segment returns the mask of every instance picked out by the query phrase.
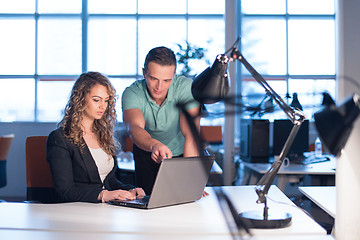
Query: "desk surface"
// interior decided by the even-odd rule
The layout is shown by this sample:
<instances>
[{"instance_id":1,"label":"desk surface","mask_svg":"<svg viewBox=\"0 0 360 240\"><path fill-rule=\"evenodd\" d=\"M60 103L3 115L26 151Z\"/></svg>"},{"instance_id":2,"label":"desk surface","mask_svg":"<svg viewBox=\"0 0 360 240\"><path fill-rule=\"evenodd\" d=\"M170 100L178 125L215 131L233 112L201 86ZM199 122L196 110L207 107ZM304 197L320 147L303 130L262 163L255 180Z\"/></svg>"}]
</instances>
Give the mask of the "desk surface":
<instances>
[{"instance_id":1,"label":"desk surface","mask_svg":"<svg viewBox=\"0 0 360 240\"><path fill-rule=\"evenodd\" d=\"M300 174L323 175L335 175L336 171L336 158L332 156L329 156L330 160L330 161L321 162L310 164L305 165L297 164L291 164L287 166L282 165L279 170L278 175L285 174ZM253 163L243 162L243 163L245 167L262 174L266 173L270 168L272 164L270 163Z\"/></svg>"},{"instance_id":2,"label":"desk surface","mask_svg":"<svg viewBox=\"0 0 360 240\"><path fill-rule=\"evenodd\" d=\"M45 235L51 232L60 232L62 236L69 233L96 235L108 234L107 239L111 239L112 235L130 236L134 239L141 239L145 236L155 239L177 236L181 239L187 238L208 239L232 239L224 218L217 201L213 188L205 188L211 195L191 203L149 210L136 209L105 204L77 203L51 204L5 203L0 203L0 238L14 230L24 231L47 232ZM274 200L286 203L286 205L268 200L269 208L276 211L287 211L293 215L292 224L288 227L280 229L253 229L252 233L257 236L269 237L274 236L284 236L303 235L312 236L317 235L322 237L327 234L324 229L291 202L276 186L271 186L269 196ZM257 195L254 190L254 186L229 186L222 187L225 193L229 195L238 211L257 210L263 210L263 205L256 204Z\"/></svg>"},{"instance_id":3,"label":"desk surface","mask_svg":"<svg viewBox=\"0 0 360 240\"><path fill-rule=\"evenodd\" d=\"M4 229L0 229L0 235L1 239L10 239L33 240L65 240L84 240L82 239L91 240L117 240L121 239L130 240L176 240L196 240L203 239L210 240L237 239L228 237L213 235L209 235L205 237L198 235L174 235L176 234L170 236L166 235L154 235L148 234L146 235L126 233L114 233L72 232L50 231L46 231L22 230ZM291 236L285 235L283 236L272 235L268 236L243 236L242 240L335 240L334 236L328 235L295 235Z\"/></svg>"},{"instance_id":4,"label":"desk surface","mask_svg":"<svg viewBox=\"0 0 360 240\"><path fill-rule=\"evenodd\" d=\"M336 214L336 187L334 186L312 186L308 187L299 187L299 191L302 193L327 213L334 218L335 218Z\"/></svg>"}]
</instances>

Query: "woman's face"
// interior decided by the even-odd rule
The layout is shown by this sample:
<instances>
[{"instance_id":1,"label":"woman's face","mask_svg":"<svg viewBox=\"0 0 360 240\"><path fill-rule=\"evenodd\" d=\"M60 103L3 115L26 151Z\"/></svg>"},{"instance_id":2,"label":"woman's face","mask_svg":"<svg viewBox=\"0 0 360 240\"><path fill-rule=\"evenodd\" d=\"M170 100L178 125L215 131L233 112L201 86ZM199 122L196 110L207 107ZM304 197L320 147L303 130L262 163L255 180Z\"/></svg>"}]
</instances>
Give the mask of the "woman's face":
<instances>
[{"instance_id":1,"label":"woman's face","mask_svg":"<svg viewBox=\"0 0 360 240\"><path fill-rule=\"evenodd\" d=\"M83 118L87 118L91 120L100 119L103 115L108 106L109 102L109 95L105 86L98 84L91 88L90 92L87 94L86 98L86 102L85 109L83 113Z\"/></svg>"}]
</instances>

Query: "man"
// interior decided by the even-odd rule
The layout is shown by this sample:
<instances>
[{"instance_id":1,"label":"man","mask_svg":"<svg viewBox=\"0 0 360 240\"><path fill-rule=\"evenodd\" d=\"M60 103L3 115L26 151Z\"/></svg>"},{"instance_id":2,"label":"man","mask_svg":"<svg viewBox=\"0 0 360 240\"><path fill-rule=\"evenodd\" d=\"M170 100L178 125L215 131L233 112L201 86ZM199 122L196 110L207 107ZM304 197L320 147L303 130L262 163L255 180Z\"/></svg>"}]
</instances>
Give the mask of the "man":
<instances>
[{"instance_id":1,"label":"man","mask_svg":"<svg viewBox=\"0 0 360 240\"><path fill-rule=\"evenodd\" d=\"M197 145L194 139L185 116L177 106L178 103L185 104L185 109L194 119L195 126L199 129L200 125L199 111L200 111L199 103L194 100L192 96L191 89L192 80L185 77L176 75L176 59L173 51L165 47L157 47L149 51L146 57L143 70L144 79L139 81L135 81L130 87L126 88L122 96L123 121L127 124L129 134L134 144L133 152L135 163L135 172L137 185L143 188L146 194L151 194L153 186L162 159L182 156L189 157L198 155Z\"/></svg>"}]
</instances>

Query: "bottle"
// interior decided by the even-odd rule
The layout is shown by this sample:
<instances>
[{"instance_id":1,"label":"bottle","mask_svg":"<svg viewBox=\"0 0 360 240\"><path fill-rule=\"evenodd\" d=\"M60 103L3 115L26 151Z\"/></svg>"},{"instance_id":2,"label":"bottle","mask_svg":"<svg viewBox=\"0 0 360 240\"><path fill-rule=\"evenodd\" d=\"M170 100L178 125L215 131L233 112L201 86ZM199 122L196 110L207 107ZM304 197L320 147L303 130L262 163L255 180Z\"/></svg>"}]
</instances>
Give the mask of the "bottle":
<instances>
[{"instance_id":1,"label":"bottle","mask_svg":"<svg viewBox=\"0 0 360 240\"><path fill-rule=\"evenodd\" d=\"M315 141L315 157L317 158L322 157L322 144L319 137L317 137Z\"/></svg>"}]
</instances>

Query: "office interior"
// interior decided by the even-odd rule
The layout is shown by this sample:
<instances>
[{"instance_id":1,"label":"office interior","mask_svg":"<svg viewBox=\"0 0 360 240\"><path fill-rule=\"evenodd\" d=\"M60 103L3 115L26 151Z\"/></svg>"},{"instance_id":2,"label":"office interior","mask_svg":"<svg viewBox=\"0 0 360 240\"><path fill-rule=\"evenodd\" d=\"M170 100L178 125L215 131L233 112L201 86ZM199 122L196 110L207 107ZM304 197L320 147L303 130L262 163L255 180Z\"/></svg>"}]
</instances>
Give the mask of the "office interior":
<instances>
[{"instance_id":1,"label":"office interior","mask_svg":"<svg viewBox=\"0 0 360 240\"><path fill-rule=\"evenodd\" d=\"M358 26L360 19L358 12L360 11L360 1L335 0L335 23L336 31L335 38L336 73L335 71L336 85L336 94L334 97L338 104L351 94L360 91L360 68L357 66L360 61L360 49L358 45L360 41L360 30ZM57 127L57 122L43 122L35 121L23 122L21 121L9 122L0 122L0 135L7 134L16 134L7 159L7 185L0 189L0 199L11 201L20 202L26 200L26 176L25 141L28 136L41 136L48 135L51 131ZM241 119L243 115L236 116L232 115L225 115L222 127L222 142L220 146L218 143L209 146L210 150L215 149L216 155L221 158L218 162L223 172L220 179L214 179L215 185L229 186L234 185L241 185L244 168L242 165L241 156ZM224 0L225 8L224 14L225 28L224 37L225 49L230 48L241 31L241 27L238 23L241 14L239 10L239 5L241 5L241 0ZM330 233L334 223L333 218L314 205L308 202L304 202L299 203L299 196L305 201L305 197L301 196L296 190L296 196L295 203L314 211L316 220ZM242 89L237 82L237 79L241 78L243 70L240 63L235 62L228 65L228 69L231 88L229 94L235 95ZM312 119L310 116L309 121L308 144L313 144L318 135ZM272 149L273 145L273 121L269 122L269 148ZM120 134L127 134L123 125L120 121L117 128ZM290 185L285 193L291 197L293 193L293 189L294 185ZM312 184L311 178L306 178L301 184ZM355 123L354 129L360 129L360 120ZM225 110L232 111L232 106L225 106ZM8 91L13 91L16 98L16 90L10 88ZM336 180L333 180L329 185L334 185ZM261 119L267 119L265 114ZM119 138L123 141L123 137Z\"/></svg>"}]
</instances>

